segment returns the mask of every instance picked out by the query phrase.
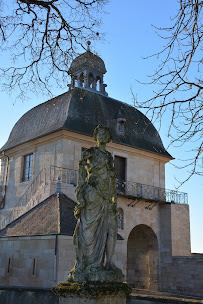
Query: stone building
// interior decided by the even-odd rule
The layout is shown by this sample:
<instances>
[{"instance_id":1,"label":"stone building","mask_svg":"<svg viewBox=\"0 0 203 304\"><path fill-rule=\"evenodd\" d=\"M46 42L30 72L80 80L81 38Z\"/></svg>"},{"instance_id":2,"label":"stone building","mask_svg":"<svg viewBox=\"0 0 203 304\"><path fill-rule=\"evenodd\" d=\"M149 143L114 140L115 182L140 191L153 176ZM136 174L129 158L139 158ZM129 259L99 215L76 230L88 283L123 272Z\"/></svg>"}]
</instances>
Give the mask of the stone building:
<instances>
[{"instance_id":1,"label":"stone building","mask_svg":"<svg viewBox=\"0 0 203 304\"><path fill-rule=\"evenodd\" d=\"M187 194L165 189L165 164L173 158L165 149L158 133L147 117L135 108L123 102L108 97L103 80L106 69L103 60L89 50L73 60L69 72L72 80L67 92L35 107L22 116L15 125L6 143L1 149L0 204L0 285L19 286L49 287L66 280L68 272L74 265L74 251L72 240L76 220L73 215L75 198L74 191L77 181L78 163L84 150L94 145L93 130L99 123L109 127L113 140L106 146L113 156L118 179L117 185L118 197L118 233L114 259L117 266L122 269L128 283L137 289L144 289L166 291L180 294L203 295L203 256L191 254L190 243L190 227Z\"/></svg>"}]
</instances>

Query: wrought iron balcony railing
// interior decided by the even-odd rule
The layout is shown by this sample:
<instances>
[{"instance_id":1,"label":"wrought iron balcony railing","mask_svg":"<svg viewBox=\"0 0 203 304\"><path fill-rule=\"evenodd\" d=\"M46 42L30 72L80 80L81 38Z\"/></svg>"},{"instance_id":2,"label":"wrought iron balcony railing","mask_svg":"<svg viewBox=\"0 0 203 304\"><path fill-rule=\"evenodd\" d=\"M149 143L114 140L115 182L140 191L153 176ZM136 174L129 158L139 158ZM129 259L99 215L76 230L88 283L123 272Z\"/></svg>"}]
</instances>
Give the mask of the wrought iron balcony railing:
<instances>
[{"instance_id":1,"label":"wrought iron balcony railing","mask_svg":"<svg viewBox=\"0 0 203 304\"><path fill-rule=\"evenodd\" d=\"M61 180L62 183L73 184L75 186L76 186L78 177L78 170L75 170L67 168L59 167L55 166L51 166L50 169L50 180L53 181L58 181L58 177L60 176Z\"/></svg>"},{"instance_id":2,"label":"wrought iron balcony railing","mask_svg":"<svg viewBox=\"0 0 203 304\"><path fill-rule=\"evenodd\" d=\"M162 188L144 184L133 182L117 180L117 190L118 194L128 197L137 198L141 198L146 199L151 201L177 203L188 204L188 197L187 193ZM76 185L78 177L78 171L76 170L61 167L51 166L50 169L50 179L53 181L57 181L59 175L62 183L66 183Z\"/></svg>"},{"instance_id":3,"label":"wrought iron balcony railing","mask_svg":"<svg viewBox=\"0 0 203 304\"><path fill-rule=\"evenodd\" d=\"M139 183L133 182L117 180L117 190L119 194L129 197L136 198L141 198L146 199L152 201L162 202L177 203L184 204L188 204L188 194L186 193L181 192L158 187Z\"/></svg>"}]
</instances>

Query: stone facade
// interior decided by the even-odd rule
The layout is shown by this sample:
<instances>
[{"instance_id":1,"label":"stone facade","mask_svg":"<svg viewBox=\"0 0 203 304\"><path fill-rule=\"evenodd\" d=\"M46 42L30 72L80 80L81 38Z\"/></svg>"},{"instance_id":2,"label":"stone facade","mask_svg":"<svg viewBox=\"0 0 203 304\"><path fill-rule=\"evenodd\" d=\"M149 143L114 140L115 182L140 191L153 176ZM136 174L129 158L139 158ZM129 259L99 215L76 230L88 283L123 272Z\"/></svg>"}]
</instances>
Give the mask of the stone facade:
<instances>
[{"instance_id":1,"label":"stone facade","mask_svg":"<svg viewBox=\"0 0 203 304\"><path fill-rule=\"evenodd\" d=\"M66 131L51 135L20 146L9 151L9 170L8 181L6 189L5 205L1 212L2 217L7 215L17 203L33 181L41 171L41 170L46 169L46 177L38 187L36 197L32 196L32 200L41 201L56 191L52 178L50 175L50 170L51 166L60 167L77 170L78 168L78 163L81 158L81 154L82 148L88 148L95 144L94 143L93 139ZM126 180L164 188L165 181L164 176L164 166L167 159L145 152L128 147L119 145L114 145L111 143L107 145L107 149L115 156L115 155L126 158ZM31 181L22 182L23 156L33 152L33 164L32 173L33 177ZM62 189L71 199L75 200L74 188L69 185L62 183ZM1 182L3 186L5 183L5 178L7 167L6 157L3 158L1 173ZM125 205L126 203L121 202L121 205ZM58 172L60 175L60 170Z\"/></svg>"},{"instance_id":2,"label":"stone facade","mask_svg":"<svg viewBox=\"0 0 203 304\"><path fill-rule=\"evenodd\" d=\"M203 297L203 287L202 289L203 283L203 257L177 257L173 256L171 260L165 263L162 268L162 290L167 292L176 293L184 295L188 295L199 296Z\"/></svg>"},{"instance_id":3,"label":"stone facade","mask_svg":"<svg viewBox=\"0 0 203 304\"><path fill-rule=\"evenodd\" d=\"M142 199L137 201L121 195L118 199L118 208L123 209L123 228L117 231L123 239L117 241L116 250L114 258L116 266L121 268L128 282L134 287L158 290L170 290L177 293L182 292L181 286L187 291L184 278L184 265L188 265L188 278L192 287L197 286L197 292L201 293L197 282L201 282L202 270L200 263L201 258L193 258L190 253L189 212L188 205L182 204L156 203L150 211L150 202ZM46 179L40 185L32 199L32 206L36 205L56 191L56 176L60 171L56 171L53 179L50 172L50 167L72 169L77 171L82 149L91 147L94 139L66 131L61 131L56 134L52 134L15 148L9 151L9 175L6 193L5 208L1 210L1 216L5 216L12 209L39 172L46 167ZM11 285L45 287L49 287L66 280L68 272L74 265L74 250L71 237L65 236L57 236L57 254L55 254L56 248L56 236L24 236L18 237L1 238L0 244L1 248L0 270L2 274L0 284L5 285ZM164 188L165 180L164 165L168 159L154 154L118 144L109 143L106 148L112 153L113 157L118 156L126 158L126 180ZM33 152L33 177L31 181L25 182L21 181L23 161L23 156ZM65 183L62 178L61 188L62 192L75 201L74 185ZM7 161L5 155L2 164L1 179L4 183ZM172 278L176 277L177 269L180 277L175 285ZM196 268L199 262L200 269ZM170 284L169 275L171 279Z\"/></svg>"},{"instance_id":4,"label":"stone facade","mask_svg":"<svg viewBox=\"0 0 203 304\"><path fill-rule=\"evenodd\" d=\"M182 292L181 285L184 289L185 294L193 288L186 288L184 277L184 265L188 265L188 278L192 287L197 286L197 292L201 294L198 285L202 278L201 258L193 258L190 253L189 212L188 205L180 204L157 203L150 211L149 206L151 202L143 200L132 202L132 198L118 196L118 208L123 209L123 228L117 231L123 239L117 241L116 250L114 258L117 267L121 268L128 282L134 287L161 290L170 290L177 293ZM46 179L40 185L32 199L32 207L56 191L56 175L60 170L55 172L55 177L51 176L50 167L72 169L77 170L82 149L91 147L94 139L66 131L59 132L12 149L9 153L9 175L6 193L5 208L1 210L1 216L5 216L12 209L39 172L46 167ZM66 280L68 272L74 265L74 251L72 243L72 237L64 236L58 236L57 253L55 255L55 236L26 236L11 238L1 238L0 244L1 248L1 261L0 266L2 274L0 284L7 285L50 287L62 281ZM109 143L107 149L112 153L113 157L118 156L126 158L126 180L164 188L165 180L164 165L168 159L154 154L118 144ZM33 180L23 183L21 179L22 174L23 156L33 152ZM75 201L74 185L65 183L62 178L61 188L63 193ZM4 184L7 160L3 157L1 179ZM177 269L180 277L175 285L172 278L176 277ZM199 262L200 269L196 268Z\"/></svg>"},{"instance_id":5,"label":"stone facade","mask_svg":"<svg viewBox=\"0 0 203 304\"><path fill-rule=\"evenodd\" d=\"M78 164L81 157L82 149L89 148L94 145L94 139L74 133L65 131L61 131L33 141L12 149L7 152L9 156L9 172L8 172L6 192L4 207L1 211L1 216L6 216L18 202L29 186L41 171L41 170L46 169L46 179L44 178L38 188L41 187L38 192L38 196L36 195L36 201L41 201L57 190L52 187L53 182L52 177L50 172L51 166L76 170L78 169ZM126 158L126 180L130 181L164 188L165 184L165 171L164 166L168 159L158 155L121 145L109 143L106 148L112 153L113 157L116 155L121 157ZM24 156L29 154L33 153L32 179L30 181L22 182L23 160ZM2 164L0 182L1 182L3 191L5 192L4 188L8 163L4 155ZM67 194L71 199L75 200L74 188L70 189L66 184L63 188L65 194ZM56 178L57 169L54 177ZM58 170L58 174L60 175L60 170ZM35 197L32 197L33 201Z\"/></svg>"}]
</instances>

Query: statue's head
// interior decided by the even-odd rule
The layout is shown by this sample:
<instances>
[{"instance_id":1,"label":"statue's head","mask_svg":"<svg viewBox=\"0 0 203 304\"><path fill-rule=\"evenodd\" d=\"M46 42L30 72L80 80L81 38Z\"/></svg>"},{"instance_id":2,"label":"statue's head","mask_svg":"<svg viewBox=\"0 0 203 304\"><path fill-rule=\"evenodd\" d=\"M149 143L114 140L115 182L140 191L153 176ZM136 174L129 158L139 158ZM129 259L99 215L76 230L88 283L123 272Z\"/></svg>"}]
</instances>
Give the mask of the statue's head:
<instances>
[{"instance_id":1,"label":"statue's head","mask_svg":"<svg viewBox=\"0 0 203 304\"><path fill-rule=\"evenodd\" d=\"M101 142L103 143L107 143L111 141L111 136L109 128L105 127L102 125L98 125L95 129L93 135L93 137L97 143L99 140L100 144Z\"/></svg>"}]
</instances>

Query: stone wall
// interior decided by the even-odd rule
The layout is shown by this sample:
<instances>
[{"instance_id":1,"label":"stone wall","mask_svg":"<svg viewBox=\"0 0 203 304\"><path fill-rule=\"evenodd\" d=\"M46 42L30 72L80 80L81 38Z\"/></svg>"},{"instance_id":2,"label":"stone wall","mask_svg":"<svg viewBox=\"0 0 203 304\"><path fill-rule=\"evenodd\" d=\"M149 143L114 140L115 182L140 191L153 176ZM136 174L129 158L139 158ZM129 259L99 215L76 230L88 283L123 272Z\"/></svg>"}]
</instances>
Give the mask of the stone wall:
<instances>
[{"instance_id":1,"label":"stone wall","mask_svg":"<svg viewBox=\"0 0 203 304\"><path fill-rule=\"evenodd\" d=\"M118 149L113 148L108 146L110 152L112 152L113 156L118 156L126 158L126 180L129 181L145 184L163 188L165 187L165 163L161 160L156 157L153 157L153 155L148 155L143 152L137 150L132 152L126 147L122 147L122 150L117 144Z\"/></svg>"},{"instance_id":2,"label":"stone wall","mask_svg":"<svg viewBox=\"0 0 203 304\"><path fill-rule=\"evenodd\" d=\"M190 235L190 224L189 209L189 205L183 204L171 204L171 218L172 240L172 255L175 256L191 256Z\"/></svg>"},{"instance_id":3,"label":"stone wall","mask_svg":"<svg viewBox=\"0 0 203 304\"><path fill-rule=\"evenodd\" d=\"M67 280L68 273L74 266L75 255L71 236L64 236L48 235L46 236L6 237L0 238L0 285L15 286L43 287L47 288Z\"/></svg>"},{"instance_id":4,"label":"stone wall","mask_svg":"<svg viewBox=\"0 0 203 304\"><path fill-rule=\"evenodd\" d=\"M20 304L24 303L29 304L59 304L59 298L55 295L48 289L28 288L17 288L1 287L0 285L0 294L1 304ZM197 299L193 300L194 299L182 299L174 298L167 296L153 295L147 294L149 295L130 294L127 298L126 304L156 304L160 303L165 304L165 303L172 304L187 304L202 303L202 301Z\"/></svg>"},{"instance_id":5,"label":"stone wall","mask_svg":"<svg viewBox=\"0 0 203 304\"><path fill-rule=\"evenodd\" d=\"M62 236L58 236L57 253L57 275L56 279L57 285L58 283L67 281L68 272L74 267L75 261L75 253L72 236L66 236L60 235Z\"/></svg>"},{"instance_id":6,"label":"stone wall","mask_svg":"<svg viewBox=\"0 0 203 304\"><path fill-rule=\"evenodd\" d=\"M54 278L55 242L54 236L45 236L47 237L39 236L27 236L25 237L16 237L0 238L0 274L1 272L0 281L0 285L15 286L20 286L49 287L53 286Z\"/></svg>"},{"instance_id":7,"label":"stone wall","mask_svg":"<svg viewBox=\"0 0 203 304\"><path fill-rule=\"evenodd\" d=\"M59 302L59 298L50 291L50 289L27 288L1 287L0 285L0 294L1 304L5 304L9 303L14 304L20 304L24 303L29 304L58 304Z\"/></svg>"},{"instance_id":8,"label":"stone wall","mask_svg":"<svg viewBox=\"0 0 203 304\"><path fill-rule=\"evenodd\" d=\"M165 264L162 268L162 290L165 291L185 295L190 295L199 296L203 297L203 257L172 257L171 261Z\"/></svg>"}]
</instances>

